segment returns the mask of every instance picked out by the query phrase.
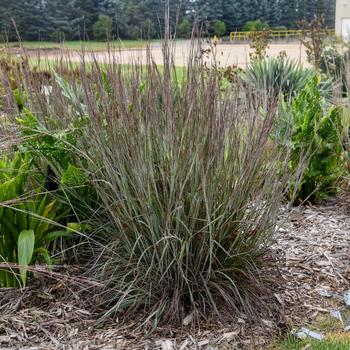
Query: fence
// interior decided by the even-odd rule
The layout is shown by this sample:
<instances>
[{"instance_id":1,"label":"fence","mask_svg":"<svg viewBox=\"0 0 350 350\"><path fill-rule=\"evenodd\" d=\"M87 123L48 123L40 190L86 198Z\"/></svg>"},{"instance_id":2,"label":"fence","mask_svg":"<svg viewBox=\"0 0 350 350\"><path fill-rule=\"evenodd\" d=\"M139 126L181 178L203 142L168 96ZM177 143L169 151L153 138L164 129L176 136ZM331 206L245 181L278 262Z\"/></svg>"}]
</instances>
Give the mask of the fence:
<instances>
[{"instance_id":1,"label":"fence","mask_svg":"<svg viewBox=\"0 0 350 350\"><path fill-rule=\"evenodd\" d=\"M274 39L289 38L299 38L302 36L303 30L270 30L269 33L270 38ZM253 31L248 31L250 32L231 32L230 35L230 41L236 40L240 41L245 40L249 40L252 35L258 33ZM334 35L336 31L332 30L325 30L327 29L320 31L326 35Z\"/></svg>"}]
</instances>

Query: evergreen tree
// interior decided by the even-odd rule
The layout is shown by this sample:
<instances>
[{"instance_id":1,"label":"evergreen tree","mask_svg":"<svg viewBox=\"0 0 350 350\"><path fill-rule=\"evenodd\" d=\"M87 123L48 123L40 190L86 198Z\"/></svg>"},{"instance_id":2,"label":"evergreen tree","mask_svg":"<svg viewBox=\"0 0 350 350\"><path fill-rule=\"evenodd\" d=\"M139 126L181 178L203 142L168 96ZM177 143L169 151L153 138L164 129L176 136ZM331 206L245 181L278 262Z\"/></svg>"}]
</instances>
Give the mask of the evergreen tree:
<instances>
[{"instance_id":1,"label":"evergreen tree","mask_svg":"<svg viewBox=\"0 0 350 350\"><path fill-rule=\"evenodd\" d=\"M69 0L51 0L46 2L44 10L45 12L45 18L47 22L48 27L47 36L52 40L56 41L69 40L74 37L75 31L74 21L71 17L74 9L73 6L73 2Z\"/></svg>"},{"instance_id":2,"label":"evergreen tree","mask_svg":"<svg viewBox=\"0 0 350 350\"><path fill-rule=\"evenodd\" d=\"M297 1L285 0L280 0L280 6L281 16L280 25L285 26L288 28L292 29L296 28L296 23L300 20L298 16L298 6Z\"/></svg>"},{"instance_id":3,"label":"evergreen tree","mask_svg":"<svg viewBox=\"0 0 350 350\"><path fill-rule=\"evenodd\" d=\"M240 1L234 0L225 0L227 1L223 1L223 20L226 24L229 32L233 32L241 29L245 23L245 19L243 15L243 9Z\"/></svg>"},{"instance_id":4,"label":"evergreen tree","mask_svg":"<svg viewBox=\"0 0 350 350\"><path fill-rule=\"evenodd\" d=\"M93 35L92 30L93 24L97 22L100 11L99 6L99 0L72 0L72 6L73 10L70 16L71 21L73 25L74 39L92 39Z\"/></svg>"},{"instance_id":5,"label":"evergreen tree","mask_svg":"<svg viewBox=\"0 0 350 350\"><path fill-rule=\"evenodd\" d=\"M93 35L93 25L97 22L99 15L106 15L112 19L112 36L123 38L161 38L164 31L164 20L165 0L15 0L0 0L0 30L2 34L7 33L9 40L16 40L16 34L12 20L16 23L17 29L24 40L58 40L91 39ZM335 0L171 0L170 5L170 19L171 31L174 32L177 19L181 24L185 18L190 22L185 22L185 27L192 27L195 21L202 27L212 29L215 21L223 21L228 32L241 30L247 21L260 20L269 24L271 28L282 26L293 29L297 27L297 23L303 19L310 20L317 14L325 14L325 25L329 28L333 28L335 19Z\"/></svg>"}]
</instances>

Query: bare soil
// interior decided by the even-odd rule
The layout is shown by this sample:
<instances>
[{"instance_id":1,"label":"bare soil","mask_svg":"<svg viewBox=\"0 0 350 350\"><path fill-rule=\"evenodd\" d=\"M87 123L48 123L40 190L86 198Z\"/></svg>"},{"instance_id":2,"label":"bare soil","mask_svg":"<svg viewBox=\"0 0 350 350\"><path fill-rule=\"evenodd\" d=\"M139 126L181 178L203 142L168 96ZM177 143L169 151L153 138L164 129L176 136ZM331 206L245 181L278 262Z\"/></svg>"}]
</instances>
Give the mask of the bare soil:
<instances>
[{"instance_id":1,"label":"bare soil","mask_svg":"<svg viewBox=\"0 0 350 350\"><path fill-rule=\"evenodd\" d=\"M205 60L208 64L219 63L222 67L235 65L243 68L250 62L249 54L251 50L248 43L223 43L218 45L212 50L215 52L205 56ZM110 52L85 52L85 60L88 61L96 60L102 63L107 63L116 60L121 64L129 64L133 63L144 64L147 62L147 58L148 52L147 48L135 48L131 49L121 49L114 51L112 57ZM307 65L306 52L302 45L297 41L289 42L277 42L271 43L267 53L269 57L277 57L281 52L285 52L288 57L303 64ZM175 65L181 67L187 65L191 47L190 41L178 41L171 47L173 54L172 58ZM73 61L81 61L81 53L72 51L64 51L53 49L55 50L30 50L26 52L33 57L40 52L40 55L52 60L53 59L68 58ZM162 47L160 43L155 43L150 46L150 53L155 63L159 65L164 65ZM204 44L203 49L205 50L211 47L209 44Z\"/></svg>"}]
</instances>

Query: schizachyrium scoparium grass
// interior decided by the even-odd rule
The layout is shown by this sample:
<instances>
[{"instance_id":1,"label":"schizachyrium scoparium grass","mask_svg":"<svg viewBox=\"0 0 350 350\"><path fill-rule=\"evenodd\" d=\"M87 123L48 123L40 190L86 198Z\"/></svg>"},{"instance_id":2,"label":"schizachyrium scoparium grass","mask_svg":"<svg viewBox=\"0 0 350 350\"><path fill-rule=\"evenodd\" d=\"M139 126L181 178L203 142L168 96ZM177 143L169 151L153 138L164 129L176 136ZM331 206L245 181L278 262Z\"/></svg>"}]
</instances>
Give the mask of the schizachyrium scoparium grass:
<instances>
[{"instance_id":1,"label":"schizachyrium scoparium grass","mask_svg":"<svg viewBox=\"0 0 350 350\"><path fill-rule=\"evenodd\" d=\"M21 87L26 106L45 126L46 130L67 130L79 128L74 144L75 166L84 170L98 196L99 203L89 224L95 230L94 243L85 246L90 259L86 267L88 275L103 282L104 287L96 290L100 303L106 310L104 317L116 314L124 318L136 312L146 314L144 324L172 321L179 322L191 312L197 317L218 315L221 319L241 311L255 315L268 306L265 301L269 291L267 280L272 279L265 272L271 265L270 246L273 240L277 212L287 180L281 169L287 169L288 151L275 144L270 137L276 116L276 101L253 97L247 86L238 84L227 88L223 92L216 69L204 69L203 61L192 59L179 78L179 70L170 64L171 56L165 55L165 66L158 68L149 56L145 66L135 64L127 67L118 64L117 54L110 53L110 63L102 64L94 60L87 63L85 56L72 75L62 61L45 79L52 89L49 95L40 93L41 84L32 84L23 73ZM14 114L20 113L10 96L6 102ZM81 203L88 203L88 199L81 197Z\"/></svg>"}]
</instances>

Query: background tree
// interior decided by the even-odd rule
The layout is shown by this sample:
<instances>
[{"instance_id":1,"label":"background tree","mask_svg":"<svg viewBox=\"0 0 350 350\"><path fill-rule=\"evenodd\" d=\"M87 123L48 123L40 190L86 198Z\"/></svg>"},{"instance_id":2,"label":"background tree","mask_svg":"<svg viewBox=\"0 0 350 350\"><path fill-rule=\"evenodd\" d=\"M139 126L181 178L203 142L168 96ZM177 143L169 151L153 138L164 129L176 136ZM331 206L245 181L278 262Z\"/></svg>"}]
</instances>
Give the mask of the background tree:
<instances>
[{"instance_id":1,"label":"background tree","mask_svg":"<svg viewBox=\"0 0 350 350\"><path fill-rule=\"evenodd\" d=\"M188 18L186 16L178 26L177 29L177 36L180 38L189 38L191 35L191 28L192 30L191 24Z\"/></svg>"},{"instance_id":2,"label":"background tree","mask_svg":"<svg viewBox=\"0 0 350 350\"><path fill-rule=\"evenodd\" d=\"M93 39L93 26L98 20L98 15L106 15L112 19L112 36L131 39L150 38L161 38L164 30L164 18L165 0L15 0L0 0L0 32L7 35L10 40L16 40L16 33L12 22L13 18L20 34L24 40L62 40ZM178 19L179 21L178 30L181 35L186 37L195 22L202 28L216 21L224 22L227 32L242 30L246 22L259 20L263 23L268 23L271 28L283 26L287 28L295 29L301 20L311 21L315 15L324 15L326 28L334 28L335 16L335 0L193 0L175 0L170 2L170 19L171 29L173 33Z\"/></svg>"},{"instance_id":3,"label":"background tree","mask_svg":"<svg viewBox=\"0 0 350 350\"><path fill-rule=\"evenodd\" d=\"M223 36L226 32L226 26L225 22L224 22L220 20L215 20L212 25L214 32L217 36Z\"/></svg>"},{"instance_id":4,"label":"background tree","mask_svg":"<svg viewBox=\"0 0 350 350\"><path fill-rule=\"evenodd\" d=\"M46 34L47 39L59 42L60 41L74 39L76 32L77 24L80 20L80 18L75 18L74 13L73 3L66 0L53 0L46 3L44 9L46 16L45 16L47 23L48 27Z\"/></svg>"},{"instance_id":5,"label":"background tree","mask_svg":"<svg viewBox=\"0 0 350 350\"><path fill-rule=\"evenodd\" d=\"M112 26L113 22L111 18L110 17L106 15L100 14L98 18L97 22L94 23L92 30L94 39L102 41L105 40L111 39L112 30Z\"/></svg>"},{"instance_id":6,"label":"background tree","mask_svg":"<svg viewBox=\"0 0 350 350\"><path fill-rule=\"evenodd\" d=\"M73 39L92 39L93 35L92 30L93 24L98 21L98 16L100 12L100 4L99 0L74 0L70 1L68 0L64 0L68 3L72 3L73 10L70 16L73 26Z\"/></svg>"},{"instance_id":7,"label":"background tree","mask_svg":"<svg viewBox=\"0 0 350 350\"><path fill-rule=\"evenodd\" d=\"M260 31L264 30L269 29L269 25L267 22L263 22L259 19L257 20L251 21L247 21L243 27L243 31Z\"/></svg>"}]
</instances>

